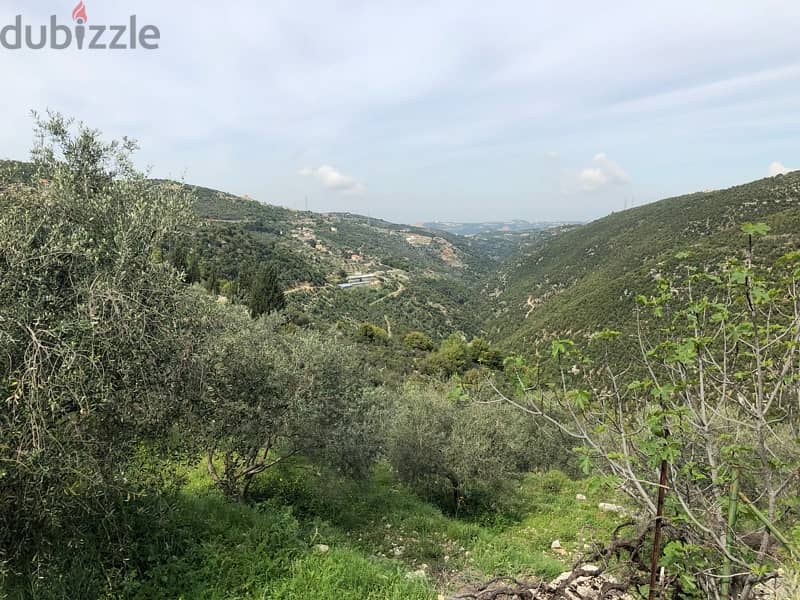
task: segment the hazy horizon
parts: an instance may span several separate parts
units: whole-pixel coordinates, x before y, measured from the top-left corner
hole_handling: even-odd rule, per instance
[[[410,3],[319,2],[305,7],[286,2],[265,4],[249,0],[232,6],[204,0],[186,6],[143,0],[118,5],[85,0],[89,23],[125,23],[130,15],[159,27],[162,41],[157,51],[0,50],[6,85],[0,103],[7,125],[0,132],[0,156],[24,160],[32,140],[30,110],[54,109],[102,130],[108,138],[127,135],[140,140],[139,166],[153,165],[153,176],[173,178],[287,207],[325,212],[352,212],[403,223],[430,221],[583,221],[669,196],[735,185],[800,166],[796,139],[800,129],[800,64],[796,31],[800,5],[788,1],[749,4],[675,2],[662,6],[624,1],[610,6],[578,3],[536,6],[528,2],[486,3],[449,1]],[[20,14],[28,25],[46,24],[51,14],[68,24],[74,2],[5,0],[0,7],[0,29]]]

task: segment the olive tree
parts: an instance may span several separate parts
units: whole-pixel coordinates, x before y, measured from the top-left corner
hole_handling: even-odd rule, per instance
[[[159,437],[177,410],[181,376],[183,284],[179,273],[161,259],[161,247],[188,218],[188,202],[178,191],[151,184],[133,168],[130,157],[136,145],[129,141],[104,143],[97,132],[54,115],[37,121],[32,173],[26,178],[3,178],[0,182],[0,396],[3,402],[0,424],[0,559],[45,561],[57,535],[79,545],[84,524],[105,519],[106,527],[113,528],[112,498],[133,497],[142,489],[127,462],[142,441]]]
[[[780,541],[787,556],[796,552],[782,533],[783,517],[797,495],[800,447],[800,252],[790,252],[775,262],[756,261],[753,248],[755,238],[769,234],[767,225],[750,223],[742,228],[747,238],[744,256],[701,268],[690,265],[688,252],[675,257],[684,264],[671,279],[661,275],[654,296],[640,296],[635,318],[638,355],[624,366],[612,359],[614,345],[624,341],[619,331],[600,331],[586,340],[554,340],[536,364],[518,369],[519,395],[503,394],[502,398],[518,409],[555,426],[574,440],[586,469],[607,472],[652,517],[662,513],[660,498],[664,499],[663,518],[652,523],[671,525],[673,534],[659,559],[676,594],[688,597],[749,599],[758,583],[774,577],[774,544]],[[647,586],[650,580],[633,579]],[[556,372],[555,381],[545,376]]]
[[[479,390],[468,394],[462,386],[437,383],[409,383],[402,390],[394,405],[387,443],[388,458],[400,479],[426,495],[445,498],[444,506],[456,513],[463,508],[473,508],[480,496],[491,498],[490,505],[500,499],[507,485],[525,470],[531,468],[538,445],[530,442],[528,424],[505,406],[482,401]]]
[[[193,404],[190,429],[197,437],[205,454],[208,471],[216,485],[229,497],[244,499],[257,475],[297,454],[326,461],[356,474],[363,473],[377,454],[379,447],[381,412],[370,394],[366,394],[348,347],[313,332],[285,329],[282,319],[274,314],[252,321],[244,308],[224,306],[208,302],[206,308],[210,315],[205,345],[199,356],[197,388],[198,394]]]

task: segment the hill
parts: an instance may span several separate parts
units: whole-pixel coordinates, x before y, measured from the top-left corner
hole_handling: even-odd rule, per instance
[[[190,272],[190,279],[225,295],[229,286],[250,265],[273,261],[278,267],[280,281],[286,292],[289,312],[292,318],[324,329],[335,323],[355,325],[366,320],[399,334],[412,330],[424,330],[438,340],[459,329],[471,335],[478,331],[476,296],[473,292],[501,263],[531,241],[530,231],[520,234],[490,234],[468,238],[414,226],[401,225],[348,213],[325,214],[290,210],[206,188],[171,181],[154,180],[153,185],[180,186],[190,194],[196,219],[182,247],[170,249],[176,260]],[[5,181],[30,178],[34,171],[29,163],[0,160],[0,171]],[[373,274],[364,285],[340,288],[350,275]]]
[[[562,226],[567,223],[557,222],[531,222],[524,220],[512,220],[508,221],[474,222],[425,222],[422,226],[428,229],[464,236],[472,236],[482,234],[497,232],[509,233],[518,232],[523,232],[546,229]]]
[[[365,321],[376,323],[396,333],[420,329],[438,338],[457,330],[473,333],[477,330],[471,291],[517,247],[520,242],[510,237],[467,238],[348,213],[325,214],[290,210],[204,188],[189,186],[199,223],[193,235],[197,242],[191,250],[198,253],[205,270],[222,279],[233,279],[247,262],[274,261],[279,264],[291,311],[320,326],[341,322],[354,324]],[[373,275],[366,284],[345,288],[339,286],[357,274]]]
[[[760,245],[761,252],[796,249],[800,243],[800,171],[726,189],[675,197],[610,215],[586,225],[551,230],[506,265],[481,291],[491,314],[484,326],[492,336],[512,347],[521,348],[542,332],[593,330],[607,326],[623,328],[629,323],[636,294],[652,291],[654,277],[669,274],[677,265],[676,253],[689,252],[691,261],[700,266],[716,262],[726,256],[743,255],[744,241],[739,228],[744,222],[763,221],[771,226],[771,232]]]

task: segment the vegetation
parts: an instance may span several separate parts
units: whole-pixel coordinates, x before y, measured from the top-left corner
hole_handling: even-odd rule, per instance
[[[257,318],[263,315],[283,310],[286,305],[285,296],[279,282],[277,267],[271,263],[256,267],[249,273],[245,279],[248,292],[248,305],[253,318]]]
[[[408,384],[399,398],[389,433],[387,455],[400,480],[408,484],[423,497],[430,499],[452,514],[512,510],[513,487],[526,472],[554,467],[569,468],[559,449],[564,440],[551,429],[537,427],[533,421],[520,420],[510,408],[480,402],[481,398],[489,396],[490,391],[474,387],[468,391],[460,385],[448,390],[440,384]]]
[[[105,143],[97,132],[53,114],[39,121],[31,163],[5,163],[0,180],[0,466],[0,598],[431,598],[501,576],[550,579],[591,559],[633,594],[751,600],[758,586],[795,566],[800,538],[798,415],[800,392],[800,255],[797,251],[797,175],[709,194],[669,200],[589,224],[516,234],[490,233],[467,238],[350,215],[300,213],[177,183],[149,180],[131,166],[131,141]],[[335,285],[352,273],[373,272],[368,284],[350,289]],[[478,319],[492,304],[497,309],[484,332]],[[512,261],[491,281],[503,257]]]
[[[3,366],[0,388],[5,405],[0,418],[0,509],[4,522],[0,532],[0,565],[8,561],[30,577],[58,577],[50,569],[52,560],[64,559],[62,544],[79,549],[103,526],[110,549],[126,546],[129,532],[114,516],[125,501],[159,492],[170,472],[136,467],[142,444],[164,444],[179,407],[184,374],[182,348],[185,343],[183,287],[179,274],[159,259],[161,245],[187,216],[188,203],[181,194],[155,192],[129,165],[130,142],[103,144],[95,131],[83,128],[73,136],[66,120],[56,117],[38,124],[32,181],[8,184],[0,197],[0,349]]]
[[[491,337],[502,340],[510,347],[522,351],[545,333],[558,336],[591,333],[604,327],[619,330],[627,336],[635,335],[635,323],[630,317],[636,305],[636,295],[651,288],[655,279],[672,277],[682,270],[685,261],[675,257],[689,252],[693,264],[701,268],[711,268],[725,257],[744,259],[739,226],[748,222],[764,222],[772,229],[760,243],[762,256],[774,259],[797,247],[800,228],[800,171],[731,188],[676,197],[610,215],[584,226],[551,230],[537,237],[533,244],[512,260],[482,289],[494,310],[483,325]],[[617,351],[623,362],[627,352],[636,352],[636,345],[631,338],[631,344]]]
[[[637,325],[638,363],[620,368],[609,349],[620,337],[619,331],[603,330],[589,337],[589,344],[600,346],[594,361],[574,340],[555,339],[541,359],[555,362],[560,373],[558,386],[536,384],[543,365],[521,366],[518,379],[526,394],[523,401],[504,398],[519,409],[573,437],[587,471],[599,468],[620,481],[620,487],[653,516],[665,516],[672,528],[662,561],[675,578],[670,584],[680,597],[713,597],[750,598],[755,585],[773,576],[774,546],[780,541],[788,557],[798,553],[782,534],[795,523],[789,515],[796,509],[800,450],[795,442],[800,424],[796,410],[800,378],[800,253],[794,251],[766,265],[754,258],[754,237],[768,234],[766,224],[745,224],[742,229],[747,238],[745,260],[729,259],[710,271],[686,263],[683,277],[660,281],[656,295],[637,297],[640,308],[634,320]],[[657,498],[659,485],[667,491],[666,513]]]

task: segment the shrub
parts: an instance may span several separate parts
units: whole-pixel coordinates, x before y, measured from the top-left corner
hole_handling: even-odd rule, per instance
[[[433,340],[426,333],[419,331],[413,331],[406,334],[403,339],[404,345],[409,348],[426,352],[432,350],[435,346]]]
[[[390,337],[387,331],[380,327],[370,323],[364,322],[359,325],[358,332],[358,336],[364,340],[373,343],[384,344],[388,343]]]

